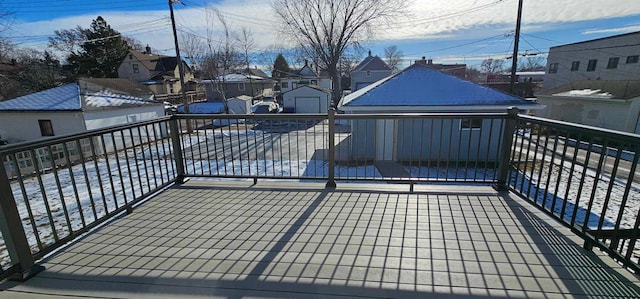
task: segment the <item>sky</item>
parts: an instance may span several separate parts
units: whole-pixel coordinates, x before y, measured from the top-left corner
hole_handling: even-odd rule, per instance
[[[477,68],[482,60],[489,58],[504,59],[512,56],[518,0],[415,0],[408,3],[406,15],[389,26],[375,30],[374,35],[361,44],[363,59],[369,49],[373,55],[383,56],[385,47],[394,45],[404,53],[404,67],[422,56],[437,63],[464,63]],[[172,36],[168,2],[161,0],[47,0],[4,0],[0,6],[0,11],[8,11],[12,14],[3,21],[11,25],[9,29],[0,33],[20,46],[45,49],[48,37],[53,36],[55,29],[69,29],[78,26],[89,27],[91,20],[101,15],[115,30],[151,46],[155,54],[175,55]],[[640,0],[524,0],[519,54],[544,57],[552,46],[582,41],[631,32],[640,31]],[[233,31],[239,31],[243,26],[252,33],[254,54],[253,64],[261,65],[270,64],[260,53],[273,52],[274,48],[285,48],[292,45],[280,31],[275,12],[267,0],[184,0],[174,5],[177,30],[182,34],[189,34],[215,47],[222,38],[220,24],[214,15],[213,10],[219,10]]]

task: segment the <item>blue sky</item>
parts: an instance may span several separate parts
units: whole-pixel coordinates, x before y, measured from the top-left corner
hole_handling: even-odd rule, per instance
[[[504,58],[511,56],[517,7],[517,0],[415,0],[409,6],[410,13],[386,30],[378,30],[370,40],[362,44],[364,48],[382,56],[384,47],[395,44],[405,55],[405,65],[423,56],[440,63],[465,63],[476,66],[485,58]],[[0,6],[3,10],[13,12],[11,29],[2,33],[19,45],[44,49],[47,37],[53,35],[53,30],[71,28],[77,25],[87,28],[92,20],[100,14],[118,31],[152,46],[155,52],[170,55],[174,54],[173,41],[170,32],[169,14],[167,2],[163,0],[129,0],[111,1],[105,0],[81,1],[77,0],[33,1],[4,0]],[[640,30],[640,1],[634,0],[534,0],[525,0],[520,51],[544,56],[551,46],[581,41]],[[232,30],[247,27],[253,34],[255,52],[271,50],[274,46],[286,47],[285,37],[279,35],[275,15],[267,1],[255,0],[214,1],[202,0],[183,0],[185,5],[176,4],[176,18],[179,31],[200,37],[206,43],[206,36],[214,45],[220,37],[219,25],[212,14],[213,9],[219,9],[227,20]]]

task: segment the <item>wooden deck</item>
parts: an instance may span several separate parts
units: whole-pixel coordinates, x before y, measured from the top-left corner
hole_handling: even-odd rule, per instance
[[[565,228],[510,193],[498,193],[489,187],[417,185],[414,193],[408,193],[408,185],[362,184],[358,185],[342,184],[335,190],[324,190],[323,185],[292,182],[265,182],[254,185],[244,182],[191,181],[162,192],[137,208],[132,214],[119,218],[64,248],[41,262],[47,269],[25,283],[7,282],[1,284],[0,298],[225,298],[476,298],[499,297],[526,298],[640,298],[639,280],[602,254],[581,249],[582,241]]]

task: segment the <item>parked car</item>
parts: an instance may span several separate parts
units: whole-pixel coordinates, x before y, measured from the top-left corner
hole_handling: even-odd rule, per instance
[[[280,108],[278,104],[274,102],[263,102],[265,101],[254,104],[252,107],[252,112],[255,114],[259,114],[276,113],[280,112]]]

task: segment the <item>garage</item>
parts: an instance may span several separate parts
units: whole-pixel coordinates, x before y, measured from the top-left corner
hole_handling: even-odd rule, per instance
[[[322,88],[312,85],[304,85],[283,94],[283,110],[286,112],[300,113],[315,114],[324,114],[328,111],[331,92]]]

